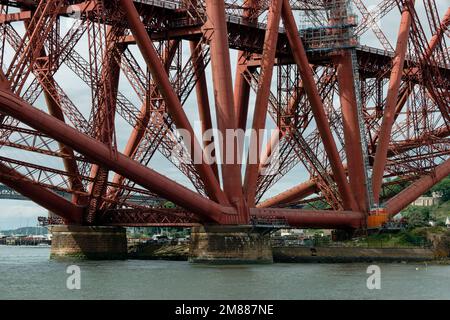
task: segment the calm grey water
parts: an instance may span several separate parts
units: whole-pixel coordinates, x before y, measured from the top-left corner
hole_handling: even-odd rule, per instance
[[[49,248],[15,247],[0,246],[0,299],[378,299],[450,299],[450,266],[426,266],[422,264],[380,264],[382,274],[381,290],[368,290],[366,286],[368,264],[280,264],[253,266],[235,266],[219,267],[192,265],[186,262],[150,261],[105,261],[97,262],[89,261],[76,263],[81,269],[81,290],[70,291],[66,287],[66,268],[74,263],[49,261]]]

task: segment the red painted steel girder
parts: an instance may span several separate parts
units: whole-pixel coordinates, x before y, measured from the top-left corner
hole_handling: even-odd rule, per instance
[[[281,193],[265,201],[258,205],[259,208],[267,208],[278,205],[285,204],[298,200],[313,194],[318,191],[318,187],[316,181],[311,180],[300,184]]]
[[[294,59],[299,68],[305,90],[311,104],[313,113],[326,151],[328,155],[335,179],[346,209],[356,209],[356,205],[355,200],[349,186],[341,160],[329,125],[329,121],[326,115],[321,98],[317,90],[314,80],[311,68],[308,61],[305,50],[298,33],[296,23],[288,0],[283,0],[282,17],[284,23]]]
[[[8,186],[50,211],[65,219],[69,223],[77,224],[82,223],[84,208],[74,204],[57,194],[35,183],[18,172],[0,162],[0,182]]]
[[[145,27],[141,20],[139,15],[132,0],[120,0],[121,5],[125,11],[131,29],[142,54],[153,77],[162,95],[165,99],[169,110],[178,128],[187,130],[190,135],[190,148],[191,156],[195,163],[195,159],[204,158],[202,150],[195,136],[194,132],[178,98],[175,94],[168,79],[167,74],[155,50]],[[196,164],[196,166],[211,197],[223,204],[227,204],[226,198],[217,180],[211,167],[203,162]]]
[[[421,146],[428,145],[431,143],[438,143],[450,135],[450,128],[446,127],[442,127],[437,129],[430,132],[427,132],[418,137],[414,139],[406,140],[398,142],[391,144],[388,150],[388,157],[391,157],[399,153],[402,153]]]
[[[71,147],[75,150],[83,154],[94,162],[102,164],[114,171],[130,179],[169,200],[177,204],[202,216],[207,220],[212,220],[218,222],[223,221],[223,213],[235,213],[231,208],[226,208],[211,200],[205,198],[158,173],[149,168],[145,167],[120,153],[115,158],[107,146],[96,140],[75,130],[64,123],[45,113],[29,105],[7,91],[0,90],[0,112],[8,115],[54,138],[54,139]]]
[[[110,154],[107,146],[71,128],[64,123],[41,111],[30,106],[6,91],[0,90],[0,111],[13,117],[53,137],[63,143],[84,154],[94,161],[100,163],[148,188],[170,200],[186,208],[192,208],[194,212],[206,218],[220,223],[227,221],[220,214],[227,212],[232,213],[230,208],[225,208],[210,200],[200,197],[195,193],[141,165],[119,153],[115,159]],[[361,226],[362,213],[348,212],[316,211],[273,209],[252,209],[251,214],[257,217],[271,216],[286,219],[291,226],[305,227],[356,228]],[[38,197],[35,190],[28,191],[12,182],[10,186],[39,203],[48,208],[56,205],[50,202],[55,200],[54,193],[47,191],[49,198]],[[55,202],[57,206],[55,212],[61,215],[65,207],[60,208],[59,202]],[[68,205],[72,208],[79,208],[77,212],[81,212],[82,208],[77,207],[66,200],[62,205]],[[71,221],[75,221],[73,210],[61,216],[69,216]],[[39,192],[43,192],[42,188],[38,186]]]
[[[236,120],[231,71],[231,66],[228,42],[228,35],[225,12],[225,3],[222,1],[206,0],[205,3],[208,19],[203,28],[204,37],[210,39],[212,72],[217,119],[217,126],[224,139],[218,142],[221,144],[222,156],[222,173],[223,189],[227,196],[230,203],[237,208],[240,218],[244,221],[248,220],[248,214],[247,205],[244,199],[240,166],[237,161],[238,157],[238,149],[235,144],[231,144],[232,151],[227,140],[227,130],[236,129],[237,122]],[[227,159],[229,154],[233,154],[232,163]]]
[[[290,227],[291,226],[301,228],[318,228],[341,229],[356,229],[361,228],[364,224],[364,214],[360,212],[348,211],[337,211],[315,210],[305,210],[285,209],[269,208],[265,209],[253,208],[250,211],[252,216],[259,218],[267,217],[286,220]]]
[[[333,228],[352,229],[361,227],[364,215],[360,213],[341,211],[336,212],[321,210],[303,210],[281,209],[261,209],[253,208],[250,213],[252,217],[256,219],[281,220],[288,224],[289,227],[308,228]],[[197,219],[193,218],[191,213],[183,212],[176,209],[155,209],[143,210],[126,209],[122,210],[114,210],[110,212],[105,212],[102,216],[101,224],[106,225],[114,225],[132,227],[191,227],[201,223]]]
[[[316,180],[309,180],[293,187],[277,195],[266,200],[258,205],[258,207],[265,208],[286,204],[305,198],[319,191]],[[431,132],[425,133],[421,136],[414,139],[401,141],[391,144],[388,150],[388,158],[403,153],[420,146],[430,141],[437,143],[443,138],[450,136],[450,129],[443,127]],[[345,164],[343,169],[347,170],[347,164]]]
[[[389,87],[386,100],[386,105],[384,110],[382,126],[381,127],[375,157],[373,170],[372,185],[374,197],[374,201],[378,203],[387,156],[387,151],[391,135],[391,132],[395,117],[395,108],[397,104],[397,98],[401,79],[403,72],[403,68],[406,55],[409,35],[411,27],[412,15],[406,6],[403,9],[395,55],[389,83]]]
[[[246,169],[244,183],[247,202],[250,207],[255,206],[256,200],[257,182],[259,174],[259,167],[261,162],[262,138],[259,134],[260,130],[264,129],[266,125],[266,120],[269,102],[270,91],[270,87],[272,80],[276,50],[276,46],[278,39],[278,32],[281,16],[281,9],[283,4],[283,0],[273,0],[269,8],[268,20],[262,56],[261,73],[261,77],[255,103],[255,111],[253,117],[253,123],[252,128],[257,134],[253,136],[250,142],[250,150],[257,153],[252,155],[250,154]],[[254,158],[250,162],[250,157]]]
[[[160,208],[156,209],[150,208],[148,209],[128,209],[108,210],[100,215],[101,217],[100,223],[103,225],[113,225],[131,227],[142,227],[146,226],[161,227],[167,226],[168,227],[191,227],[200,223],[194,214],[183,210],[175,209]]]
[[[206,188],[209,200],[144,167],[151,157],[137,158],[144,166],[124,160],[137,149],[145,154],[148,131],[152,134],[151,156],[160,140],[174,142],[163,133],[171,134],[175,127],[193,130],[182,107],[189,93],[196,87],[200,116],[205,121],[203,131],[212,128],[205,69],[211,60],[219,130],[245,128],[246,116],[253,117],[255,128],[264,128],[268,94],[270,115],[283,133],[297,131],[311,136],[303,142],[310,148],[285,148],[281,157],[289,163],[273,182],[288,172],[300,160],[317,182],[307,181],[263,203],[259,207],[283,205],[314,193],[336,208],[341,207],[341,197],[347,209],[367,212],[360,194],[364,186],[359,138],[351,133],[358,128],[348,50],[334,48],[328,53],[317,53],[313,50],[314,40],[302,35],[306,30],[297,30],[290,2],[283,0],[282,13],[286,30],[278,30],[277,15],[271,15],[281,2],[252,0],[239,2],[223,1],[191,1],[189,6],[174,7],[174,3],[124,0],[119,1],[127,9],[125,17],[118,2],[95,1],[103,6],[90,6],[79,18],[81,29],[60,38],[57,20],[66,14],[66,8],[52,9],[58,1],[2,1],[0,16],[2,31],[0,59],[19,89],[25,88],[28,75],[36,77],[23,96],[34,104],[41,90],[47,96],[50,116],[42,127],[40,113],[13,114],[31,126],[38,126],[41,133],[53,132],[50,136],[28,144],[34,134],[23,135],[16,120],[0,115],[2,122],[0,147],[4,146],[61,158],[66,162],[65,170],[58,173],[72,179],[78,184],[94,182],[86,175],[90,165],[83,156],[95,165],[103,165],[117,173],[114,184],[109,183],[109,192],[118,191],[114,201],[97,192],[98,198],[117,210],[136,207],[126,201],[130,191],[118,180],[127,178],[129,184],[137,183],[191,211],[200,222],[247,223],[255,192],[255,177],[260,185],[262,179],[255,165],[250,183],[241,184],[240,166],[226,164],[221,172],[214,167],[203,164],[178,166],[202,194]],[[388,201],[389,208],[394,211],[407,204],[420,191],[437,182],[436,173],[446,172],[439,163],[448,159],[448,107],[445,102],[450,80],[449,59],[443,34],[448,33],[450,7],[443,15],[436,11],[435,0],[424,0],[431,36],[428,40],[421,21],[410,0],[394,1],[382,2],[355,30],[358,35],[366,30],[379,18],[398,5],[404,12],[411,11],[411,28],[401,26],[396,55],[364,46],[357,47],[363,105],[364,124],[372,139],[371,152],[387,153],[384,161],[375,161],[375,182],[393,176],[411,176],[431,172],[429,177],[424,176],[413,189]],[[64,93],[57,81],[51,80],[65,62],[96,94],[91,113],[99,112],[102,100],[113,99],[108,107],[112,120],[116,110],[132,126],[137,123],[127,149],[118,159],[112,143],[97,151],[98,141],[87,140],[75,130],[49,122],[66,118],[78,130],[92,135],[101,131],[100,125],[89,128],[83,115]],[[89,29],[88,43],[99,47],[89,49],[89,60],[103,65],[108,59],[97,53],[110,44],[109,37],[94,33],[108,24],[118,31],[111,38],[117,40],[122,49],[137,43],[151,74],[147,75],[139,63],[126,62],[121,67],[142,102],[146,92],[154,92],[150,109],[144,104],[142,113],[122,94],[114,101],[115,89],[99,89],[98,75],[89,74],[89,69],[99,74],[102,68],[92,66],[64,42],[68,39],[83,41],[83,29]],[[346,227],[359,225],[348,211],[278,211],[275,216],[288,219],[297,226],[330,227]],[[20,175],[9,175],[11,185],[30,194],[37,203],[49,207],[49,201],[38,195],[38,190],[57,190],[60,186],[45,175],[51,168],[37,169],[32,161],[20,163],[20,171],[35,179],[35,169],[44,176],[33,181],[36,188],[28,189]],[[183,40],[208,49],[191,52],[190,61],[195,63],[184,68]],[[234,92],[231,79],[230,48],[240,50]],[[28,37],[13,26],[31,20],[37,26]],[[248,115],[250,84],[256,95],[256,113]],[[339,89],[335,78],[321,77],[319,71],[330,67],[339,77]],[[17,15],[6,14],[7,4],[28,11]],[[323,162],[323,170],[317,170],[317,161],[313,164],[303,162],[305,156]],[[139,220],[139,211],[132,209],[127,224]],[[384,103],[385,80],[391,75],[389,95]],[[10,85],[0,70],[0,87],[6,90]],[[329,90],[319,90],[311,69]],[[169,223],[166,217],[147,217],[155,223]],[[342,99],[342,111],[329,101],[337,101],[336,94]],[[11,47],[16,58],[10,67],[7,63]],[[340,2],[326,2],[326,11],[342,4]],[[261,217],[270,213],[252,208],[253,215]],[[202,152],[201,143],[189,141],[195,151]],[[115,129],[113,121],[105,128],[109,136]],[[52,152],[57,141],[64,156]],[[118,64],[127,54],[119,51],[115,59]],[[258,23],[267,13],[269,18],[267,26]],[[276,70],[277,84],[270,74],[275,66]],[[161,53],[171,43],[178,43],[167,52]],[[177,55],[174,63],[167,63],[170,55]],[[381,83],[381,90],[374,89],[374,82]],[[289,151],[298,153],[298,157],[289,157]],[[314,5],[321,7],[325,3],[317,0]],[[153,112],[158,113],[158,120],[153,122]],[[18,171],[13,158],[8,162]],[[88,6],[80,0],[70,3]],[[338,195],[336,204],[329,194]],[[126,31],[127,25],[131,26],[132,36]],[[377,108],[372,108],[375,92]],[[311,107],[315,117],[307,116]],[[385,119],[379,128],[384,108]],[[162,150],[166,151],[173,145],[169,143]],[[173,219],[174,226],[184,223]],[[105,174],[101,185],[108,182]],[[263,184],[267,191],[271,182]],[[68,183],[63,190],[71,191]],[[389,73],[392,61],[394,72]],[[40,74],[47,78],[38,81]],[[320,179],[325,172],[327,179]]]
[[[206,134],[208,131],[213,129],[208,92],[207,81],[204,69],[205,69],[204,60],[203,62],[204,57],[200,57],[196,49],[199,44],[199,41],[190,41],[190,50],[192,57],[194,61],[200,61],[194,67],[195,76],[196,76],[198,80],[196,86],[196,95],[198,107],[199,117],[202,127],[202,135]],[[216,177],[219,181],[219,174],[217,164],[214,162],[212,165],[213,170]],[[208,146],[208,141],[204,141],[204,147]],[[214,143],[214,137],[211,137],[210,143]],[[215,151],[214,150],[210,156],[215,157]]]
[[[351,52],[345,52],[339,59],[339,63],[337,71],[343,122],[343,129],[345,144],[345,149],[347,157],[347,167],[350,186],[359,210],[363,212],[368,212],[369,201],[367,191],[367,184],[364,163],[364,157],[362,145],[362,138],[360,132],[358,117],[358,109],[356,93],[354,85],[355,81],[353,73],[353,64],[351,56]]]
[[[441,22],[440,26],[436,32],[431,39],[428,47],[425,53],[425,57],[421,60],[426,60],[426,57],[430,57],[433,52],[438,45],[441,42],[446,30],[448,30],[448,29],[450,25],[450,7],[449,7],[446,12]]]
[[[394,215],[398,213],[423,194],[429,190],[443,179],[450,174],[450,159],[435,167],[437,168],[432,169],[430,173],[417,180],[398,194],[389,200],[383,205],[389,215]]]

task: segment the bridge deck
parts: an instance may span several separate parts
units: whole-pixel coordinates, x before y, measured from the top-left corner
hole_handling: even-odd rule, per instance
[[[349,39],[338,44],[331,38],[326,36],[327,25],[322,28],[311,28],[299,30],[310,61],[318,65],[330,63],[333,56],[339,53],[340,49],[356,47],[359,63],[360,75],[368,78],[385,73],[390,68],[394,52],[387,51],[372,47],[359,45]],[[201,28],[206,18],[200,9],[196,17],[189,13],[182,1],[144,0],[134,0],[143,16],[151,16],[153,23],[147,27],[153,40],[174,39],[183,39],[187,40],[196,39],[202,36]],[[262,52],[266,24],[258,22],[249,22],[241,16],[229,11],[227,17],[229,33],[229,48],[243,50],[258,54]],[[294,63],[284,28],[280,28],[277,49],[277,64],[290,64]],[[17,7],[23,10],[29,10],[36,6],[37,1],[31,0],[20,0],[12,1],[0,0],[0,3]],[[442,79],[447,82],[442,84],[445,88],[450,86],[450,70],[441,64],[439,68]],[[320,33],[321,40],[304,36],[316,32],[320,29],[324,29]],[[412,57],[406,57],[405,66],[419,59]],[[415,77],[422,77],[417,75],[410,75],[411,81],[416,82]],[[130,43],[134,41],[131,36],[123,40]],[[75,4],[85,2],[80,0],[75,0],[70,3]],[[123,21],[108,21],[108,23],[120,23]],[[257,67],[260,62],[254,61],[253,66]],[[352,25],[345,25],[339,27],[349,27]],[[430,68],[422,68],[426,70]]]

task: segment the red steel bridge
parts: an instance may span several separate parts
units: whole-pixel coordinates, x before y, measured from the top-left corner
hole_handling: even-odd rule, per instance
[[[450,173],[449,147],[450,71],[449,37],[450,9],[435,0],[381,0],[371,9],[361,0],[183,0],[177,1],[143,0],[0,0],[0,182],[62,218],[68,224],[135,226],[188,226],[196,224],[245,225],[255,221],[283,221],[294,227],[363,229],[397,213]],[[217,134],[229,130],[279,128],[266,144],[257,135],[250,139],[250,150],[256,146],[256,161],[240,163],[237,158],[250,158],[245,149],[236,148],[232,161],[211,162],[208,141],[200,139],[193,123],[201,119],[201,134],[213,128]],[[170,170],[152,169],[152,160],[163,159],[185,177],[187,184],[170,177]],[[297,185],[273,197],[266,196],[284,177]],[[306,171],[310,178],[301,182],[294,168]],[[378,40],[377,48],[363,45],[367,38]],[[219,143],[223,155],[229,146],[227,139]],[[189,139],[180,139],[180,128],[190,133]],[[148,200],[161,198],[172,207]],[[269,175],[262,173],[276,165]]]

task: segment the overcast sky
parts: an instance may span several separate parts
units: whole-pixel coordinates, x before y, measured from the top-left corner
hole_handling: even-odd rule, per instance
[[[24,226],[36,226],[38,217],[48,215],[46,210],[28,201],[0,200],[0,230],[4,230]],[[63,66],[55,77],[58,82],[64,89],[68,96],[74,101],[85,117],[89,119],[89,114],[91,102],[90,89],[73,74],[67,67]],[[18,151],[14,149],[3,147],[0,151],[0,156],[9,157],[37,163],[45,163],[53,168],[62,169],[61,160]],[[163,157],[158,152],[149,165],[155,170],[187,186],[192,187],[188,179]],[[267,196],[272,196],[309,178],[302,166],[296,166],[292,171],[267,193]],[[400,16],[396,8],[379,23],[394,48]],[[130,126],[122,119],[118,117],[116,121],[116,132],[119,148],[123,150],[131,130]],[[140,109],[140,103],[139,99],[128,83],[125,77],[122,77],[120,83],[120,91]],[[196,103],[195,92],[193,92],[185,105],[185,110],[192,123],[199,120]],[[361,44],[381,48],[377,39],[370,30],[361,39]],[[441,18],[449,5],[450,0],[436,0],[437,5]],[[76,47],[77,51],[87,58],[87,42],[84,38]],[[211,73],[208,67],[207,72],[207,80],[210,88],[209,92],[210,104],[214,102],[213,95]],[[231,49],[231,62],[234,71],[236,62],[236,51]],[[70,19],[65,19],[62,26],[63,31],[74,22]],[[375,7],[378,1],[363,1],[369,9]],[[45,104],[41,96],[35,105],[45,110]],[[12,58],[11,50],[6,50],[5,59],[8,64]],[[422,1],[416,1],[418,12],[424,12]],[[255,97],[252,92],[250,103],[251,108],[248,114],[252,113]],[[267,128],[274,128],[273,122],[268,119]],[[187,57],[189,52],[188,48],[183,48],[183,54]],[[13,25],[19,30],[23,30],[19,22]],[[135,47],[131,50],[139,57]],[[424,28],[426,24],[426,17],[423,15]],[[215,115],[213,110],[212,118],[215,124]],[[139,58],[141,65],[144,65],[142,59]]]

